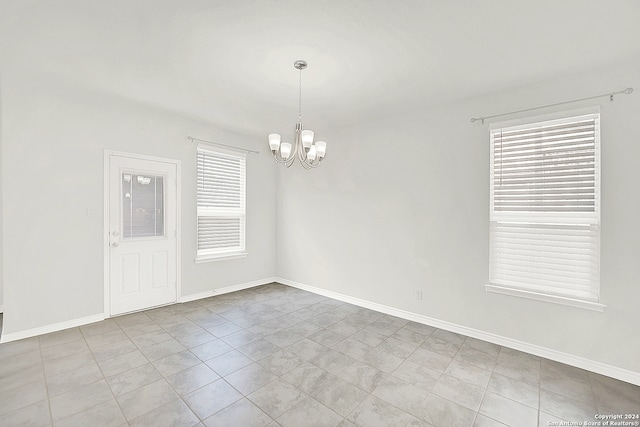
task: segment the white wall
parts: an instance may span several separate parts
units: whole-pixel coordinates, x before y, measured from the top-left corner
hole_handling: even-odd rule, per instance
[[[4,297],[3,280],[4,275],[3,272],[3,249],[4,245],[3,232],[3,191],[0,191],[0,308],[3,306]],[[3,137],[2,118],[2,80],[0,77],[0,190],[3,188],[3,168],[2,143]],[[0,335],[2,332],[2,327],[0,327]]]
[[[399,111],[396,116],[356,126],[327,135],[328,153],[324,167],[308,172],[295,167],[278,174],[278,243],[277,272],[279,277],[393,307],[622,368],[640,373],[640,335],[638,331],[638,302],[640,298],[640,228],[636,225],[640,214],[640,170],[637,166],[640,151],[640,65],[637,60],[592,72],[567,76],[529,87],[416,112]],[[567,109],[600,103],[602,130],[602,202],[601,301],[608,306],[604,313],[485,292],[484,284],[488,281],[489,147],[488,125],[470,124],[470,118],[554,103],[627,88],[636,87],[634,95],[571,105]],[[414,290],[423,289],[424,300],[415,300]]]
[[[4,184],[2,188],[4,203],[2,211],[4,234],[4,335],[103,313],[103,215],[87,215],[90,210],[103,212],[103,152],[108,149],[179,159],[182,163],[182,295],[195,294],[218,288],[273,277],[275,270],[275,172],[267,153],[249,156],[247,162],[247,240],[248,258],[195,265],[196,239],[196,145],[186,139],[190,136],[255,149],[258,143],[252,138],[226,132],[206,123],[193,121],[170,112],[156,110],[133,101],[85,90],[52,78],[24,75],[4,75],[2,98],[3,110],[3,135],[2,144]]]

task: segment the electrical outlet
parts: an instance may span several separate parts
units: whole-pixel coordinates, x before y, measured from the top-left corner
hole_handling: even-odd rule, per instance
[[[422,300],[423,295],[422,294],[422,290],[419,289],[415,291],[415,299],[420,300]]]

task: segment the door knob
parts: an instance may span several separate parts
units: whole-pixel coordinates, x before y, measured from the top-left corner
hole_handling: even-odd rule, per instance
[[[115,242],[111,245],[114,247],[118,247],[119,245],[119,243],[117,242]]]

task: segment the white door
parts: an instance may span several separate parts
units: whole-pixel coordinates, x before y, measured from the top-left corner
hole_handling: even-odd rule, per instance
[[[109,159],[109,284],[110,315],[115,315],[175,302],[177,293],[177,167],[174,163],[110,154]]]

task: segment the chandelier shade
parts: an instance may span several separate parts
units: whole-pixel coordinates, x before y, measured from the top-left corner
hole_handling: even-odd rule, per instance
[[[269,134],[268,139],[269,137],[269,144],[271,151],[278,151],[278,150],[280,146],[280,142],[281,138],[279,134]]]
[[[295,129],[295,135],[294,143],[282,142],[280,134],[272,133],[268,135],[268,144],[276,162],[283,164],[287,167],[291,167],[297,158],[304,168],[309,169],[318,167],[325,157],[327,145],[325,141],[316,141],[314,144],[314,131],[307,129],[303,129],[302,118],[302,105],[301,101],[302,89],[301,79],[303,70],[308,67],[306,61],[300,60],[294,61],[294,67],[299,70],[300,74],[299,83],[299,105],[298,120]]]
[[[286,143],[286,142],[281,144],[280,153],[283,159],[286,160],[290,157],[292,146],[290,143]]]

